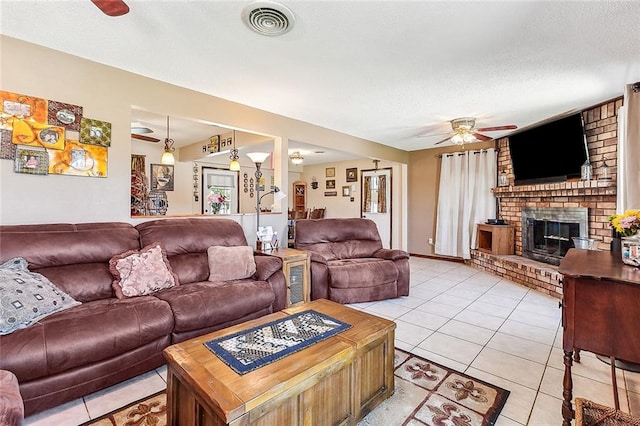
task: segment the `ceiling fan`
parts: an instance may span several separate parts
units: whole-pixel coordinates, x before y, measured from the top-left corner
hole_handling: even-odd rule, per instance
[[[160,139],[144,135],[147,133],[153,133],[153,130],[149,128],[138,122],[132,122],[131,125],[131,138],[145,141],[150,142],[159,142]]]
[[[434,146],[450,140],[457,145],[462,145],[466,143],[491,140],[494,139],[479,132],[488,132],[518,129],[516,125],[508,125],[488,127],[479,128],[475,128],[475,123],[476,119],[473,117],[462,117],[450,121],[452,130],[447,137],[435,143]],[[430,135],[425,135],[420,137],[432,136]]]
[[[130,11],[129,7],[124,1],[120,0],[91,0],[102,12],[109,16],[115,17],[124,15]]]

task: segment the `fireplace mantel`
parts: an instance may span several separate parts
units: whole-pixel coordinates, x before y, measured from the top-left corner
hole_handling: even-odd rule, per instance
[[[492,188],[492,191],[496,197],[514,197],[523,198],[556,197],[585,196],[616,195],[617,190],[615,181],[607,180],[593,180],[591,181],[575,181],[532,185],[510,186]]]

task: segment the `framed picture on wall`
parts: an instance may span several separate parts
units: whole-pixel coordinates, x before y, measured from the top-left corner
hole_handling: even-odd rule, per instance
[[[325,191],[324,194],[326,196],[337,196],[337,191]]]
[[[335,167],[325,168],[325,176],[328,177],[335,177]]]
[[[357,180],[357,168],[347,168],[346,171],[346,182],[356,182]]]
[[[326,189],[334,189],[336,188],[335,179],[331,179],[333,180],[327,180],[326,183]]]
[[[350,186],[342,186],[342,196],[345,197],[349,197],[350,195]]]
[[[150,189],[155,190],[174,191],[174,165],[156,164],[151,164],[150,183]]]

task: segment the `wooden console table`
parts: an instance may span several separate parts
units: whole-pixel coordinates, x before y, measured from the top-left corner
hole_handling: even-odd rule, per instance
[[[619,254],[606,251],[598,251],[570,249],[560,264],[559,271],[563,276],[563,306],[562,315],[564,362],[565,368],[563,384],[563,426],[569,426],[575,415],[571,402],[573,386],[571,372],[574,351],[584,350],[610,358],[614,399],[619,409],[615,371],[615,359],[640,364],[640,302],[640,270],[623,264]]]

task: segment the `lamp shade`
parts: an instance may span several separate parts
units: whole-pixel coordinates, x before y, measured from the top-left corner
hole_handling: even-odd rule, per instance
[[[163,164],[170,165],[174,165],[175,163],[175,159],[173,153],[169,151],[165,151],[162,155],[161,159],[161,163]]]
[[[240,169],[240,164],[238,160],[236,159],[234,160],[232,160],[229,165],[229,170],[234,171],[239,171]]]
[[[270,153],[262,152],[250,152],[252,153],[247,153],[247,156],[255,163],[261,163],[265,161],[268,156],[269,158]]]

